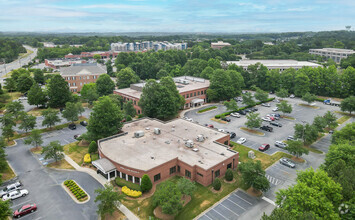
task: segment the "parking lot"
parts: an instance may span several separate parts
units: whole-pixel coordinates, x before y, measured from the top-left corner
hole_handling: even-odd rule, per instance
[[[237,190],[229,195],[229,196],[220,203],[216,205],[200,217],[199,220],[214,220],[219,219],[224,220],[237,219],[245,212],[250,209],[256,204],[260,201],[256,198],[249,195],[243,191],[241,190]]]

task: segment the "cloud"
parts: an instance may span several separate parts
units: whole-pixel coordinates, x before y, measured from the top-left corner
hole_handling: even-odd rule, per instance
[[[299,7],[297,8],[291,8],[287,9],[287,11],[291,11],[300,12],[312,11],[314,9],[311,7]]]

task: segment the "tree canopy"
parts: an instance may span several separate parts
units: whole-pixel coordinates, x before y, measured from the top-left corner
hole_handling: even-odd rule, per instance
[[[96,82],[96,84],[97,92],[99,96],[105,96],[113,93],[113,91],[115,87],[115,83],[113,82],[108,74],[103,74],[101,75],[100,75]]]
[[[48,103],[50,107],[62,107],[69,101],[70,101],[71,96],[71,92],[70,92],[68,83],[58,74],[54,74],[56,75],[53,75],[49,82],[47,88],[49,89],[47,90],[49,102]]]

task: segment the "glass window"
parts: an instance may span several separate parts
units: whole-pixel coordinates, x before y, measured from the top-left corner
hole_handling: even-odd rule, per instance
[[[219,177],[220,175],[220,170],[217,170],[215,173],[215,177]]]
[[[170,174],[176,173],[176,166],[172,167],[170,169]]]
[[[136,177],[134,177],[135,181],[135,183],[140,183],[140,178]]]
[[[189,94],[185,95],[188,97],[185,98],[189,98]]]
[[[193,93],[190,93],[190,97],[193,97]]]
[[[187,170],[185,170],[185,175],[187,178],[191,178],[191,172]]]
[[[197,172],[197,176],[198,175],[202,177],[204,176],[202,174]]]
[[[200,91],[198,91],[198,95],[200,95]]]
[[[154,176],[154,182],[158,181],[158,179],[159,181],[161,177],[160,173]]]
[[[194,92],[194,96],[196,96],[196,92]]]
[[[133,179],[131,175],[128,175],[128,181],[133,181]]]
[[[232,163],[230,163],[227,165],[227,169],[232,168]]]
[[[180,173],[180,166],[177,166],[177,172]]]
[[[122,179],[126,179],[126,174],[124,173],[122,173]]]

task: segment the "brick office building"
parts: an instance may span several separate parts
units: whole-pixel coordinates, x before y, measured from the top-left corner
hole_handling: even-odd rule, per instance
[[[67,81],[69,85],[70,91],[75,92],[80,92],[82,88],[85,84],[91,83],[95,83],[99,76],[106,73],[106,67],[100,65],[96,63],[86,63],[84,64],[75,64],[71,65],[73,66],[60,68],[60,75]]]
[[[210,85],[210,81],[205,79],[194,77],[186,76],[177,77],[173,78],[174,81],[179,92],[185,99],[185,104],[184,109],[200,106],[207,102],[206,92]],[[128,101],[132,100],[134,107],[139,115],[142,111],[138,104],[139,100],[141,96],[143,87],[144,87],[145,83],[138,83],[136,84],[131,84],[129,88],[114,90],[114,93],[119,95],[123,97],[124,101]]]
[[[229,149],[230,136],[227,133],[219,132],[214,129],[205,127],[201,125],[181,119],[164,122],[155,119],[145,118],[127,123],[123,127],[123,133],[99,140],[98,143],[99,154],[101,159],[93,162],[94,166],[98,168],[98,172],[102,174],[108,179],[119,177],[135,183],[141,183],[141,179],[144,174],[148,175],[154,184],[175,175],[183,176],[206,186],[211,184],[215,178],[223,177],[228,168],[236,169],[238,164],[239,153]]]

